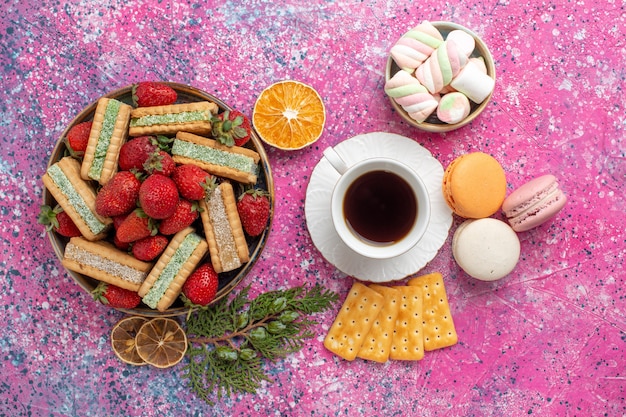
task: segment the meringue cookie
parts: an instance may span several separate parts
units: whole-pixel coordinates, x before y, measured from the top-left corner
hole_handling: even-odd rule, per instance
[[[417,79],[407,72],[400,70],[391,78],[386,83],[384,88],[387,95],[390,97],[408,113],[410,117],[419,123],[425,121],[428,116],[434,112],[438,104],[438,100],[432,95],[428,91]]]
[[[445,86],[449,85],[452,80],[468,62],[468,58],[457,46],[453,40],[447,40],[442,43],[424,63],[417,68],[415,75],[422,85],[426,87],[431,94],[439,93]]]
[[[420,24],[403,35],[390,50],[390,54],[398,66],[407,72],[411,73],[426,60],[439,45],[443,42],[443,38],[439,31],[428,21],[425,21]]]

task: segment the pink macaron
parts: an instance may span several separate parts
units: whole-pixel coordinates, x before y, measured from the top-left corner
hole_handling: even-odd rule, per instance
[[[518,188],[505,199],[502,206],[502,210],[506,216],[511,227],[517,232],[521,232],[529,230],[546,222],[555,216],[565,205],[567,198],[560,188],[556,178],[552,175],[546,175],[536,178],[526,183]]]

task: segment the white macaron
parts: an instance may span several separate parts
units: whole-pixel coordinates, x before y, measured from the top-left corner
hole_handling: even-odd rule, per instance
[[[458,227],[453,237],[452,246],[453,255],[457,263],[468,275],[483,281],[493,281],[503,278],[513,270],[519,261],[521,247],[518,236],[507,223],[493,218],[484,218],[475,220],[467,220]]]

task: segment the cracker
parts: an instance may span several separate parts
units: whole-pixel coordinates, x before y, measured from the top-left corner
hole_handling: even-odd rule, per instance
[[[249,250],[236,205],[236,200],[232,185],[228,182],[223,182],[214,190],[207,195],[207,199],[199,201],[201,217],[212,265],[217,273],[230,271],[238,268],[249,260]]]
[[[99,99],[94,115],[88,143],[85,152],[81,168],[81,177],[85,180],[93,180],[97,181],[102,185],[106,184],[114,175],[117,171],[118,167],[119,153],[128,136],[128,129],[132,107],[113,99],[103,97]],[[119,109],[114,120],[106,120],[105,116],[109,103],[119,103]],[[108,146],[104,147],[99,144],[100,136],[103,131],[110,132]],[[102,169],[98,172],[90,172],[96,158],[104,158],[101,163]]]
[[[144,126],[133,126],[132,121],[129,130],[129,135],[134,137],[148,135],[173,135],[181,131],[204,135],[210,135],[212,126],[211,121],[212,116],[218,113],[219,107],[214,103],[207,101],[199,102],[185,103],[161,106],[141,107],[132,110],[130,114],[131,120],[136,120],[145,116],[150,116],[173,115],[188,112],[203,112],[203,120],[180,122],[175,121]]]
[[[214,175],[234,180],[246,184],[255,184],[257,181],[257,176],[258,164],[260,160],[260,154],[251,149],[243,147],[235,146],[229,147],[220,143],[215,140],[196,135],[186,132],[178,132],[172,147],[172,157],[175,162],[179,164],[194,164]],[[215,153],[214,157],[202,157],[183,153],[181,142],[186,142],[193,145],[199,151],[208,151]],[[238,159],[248,161],[248,169],[242,169],[235,165],[240,165],[240,163],[234,164],[228,159]]]
[[[81,237],[72,237],[66,246],[62,263],[67,269],[122,288],[137,292],[153,266],[151,263],[143,262],[131,255],[114,247],[111,243],[103,241],[91,242]]]
[[[112,219],[98,215],[95,210],[96,193],[91,185],[80,177],[81,165],[77,160],[71,157],[65,157],[60,160],[48,168],[47,172],[42,177],[43,183],[55,200],[63,209],[73,221],[83,236],[87,239],[92,241],[104,239],[107,235],[107,231],[112,223]],[[52,171],[60,171],[67,180],[63,188],[54,180]],[[82,215],[92,218],[91,222],[86,221]],[[73,199],[70,195],[70,192],[77,194]]]
[[[397,360],[421,360],[424,356],[424,344],[422,314],[423,305],[422,290],[419,286],[400,286],[394,287],[400,294],[399,310],[395,325],[390,355],[390,359]]]
[[[396,320],[398,314],[400,302],[400,292],[393,288],[380,285],[373,284],[368,287],[374,290],[384,296],[383,306],[371,327],[357,355],[360,358],[377,362],[384,363],[389,359]]]
[[[443,278],[440,273],[432,273],[422,276],[413,278],[408,281],[408,286],[417,286],[421,287],[423,294],[423,318],[424,350],[429,351],[446,347],[451,346],[457,343],[458,339],[447,297]]]
[[[364,341],[384,303],[384,297],[379,293],[358,282],[355,282],[349,292],[343,304],[324,341],[324,345],[328,350],[345,359],[351,361],[355,359]]]

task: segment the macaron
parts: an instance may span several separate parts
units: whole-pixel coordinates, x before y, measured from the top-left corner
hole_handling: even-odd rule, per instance
[[[551,219],[559,213],[566,203],[567,197],[559,187],[558,181],[554,175],[548,174],[535,178],[524,184],[515,190],[505,199],[502,205],[502,210],[514,231],[521,232],[526,231],[536,227],[546,222]]]
[[[499,162],[493,156],[480,152],[474,152],[459,156],[449,164],[444,173],[442,191],[446,202],[455,214],[463,218],[474,219],[489,217],[500,209],[506,195],[506,179],[504,170]]]
[[[494,281],[502,278],[509,274],[516,266],[520,258],[521,246],[518,236],[508,224],[500,220],[492,218],[466,220],[457,228],[453,237],[452,246],[453,256],[460,268],[473,278],[484,281]]]

